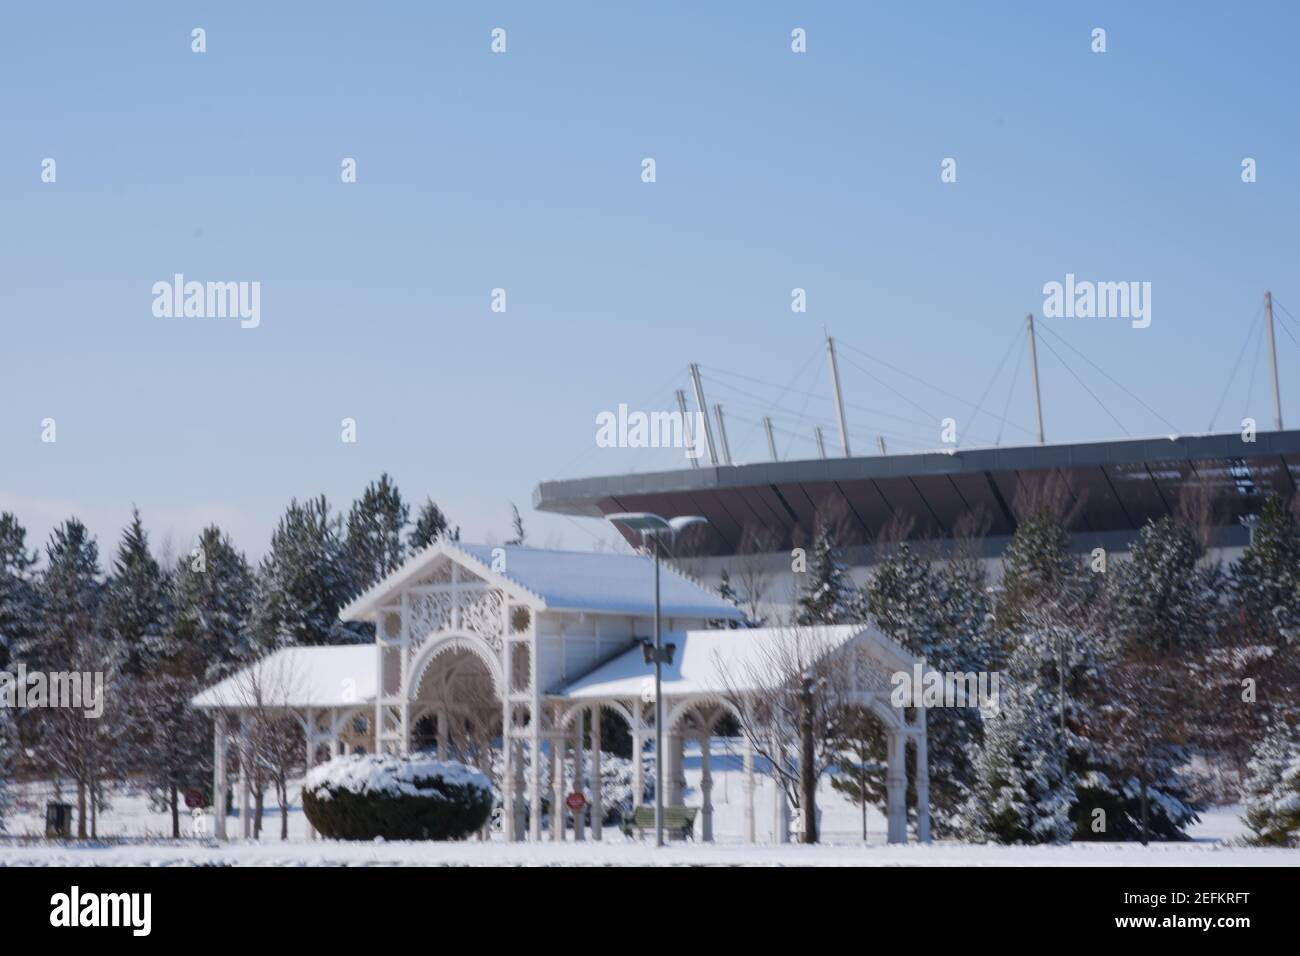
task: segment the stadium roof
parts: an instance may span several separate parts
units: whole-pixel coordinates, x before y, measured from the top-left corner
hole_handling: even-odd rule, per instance
[[[710,520],[713,540],[701,550],[734,553],[746,529],[754,525],[776,533],[788,547],[797,528],[811,529],[815,507],[827,500],[841,504],[850,520],[850,543],[873,543],[893,519],[911,520],[914,538],[949,538],[965,513],[980,512],[987,516],[989,535],[1009,535],[1016,529],[1013,506],[1022,487],[1058,474],[1074,502],[1073,531],[1136,531],[1149,519],[1175,513],[1181,496],[1190,488],[1208,487],[1215,492],[1215,524],[1230,525],[1255,512],[1268,493],[1293,494],[1300,479],[1300,431],[1259,432],[1252,443],[1237,433],[877,456],[719,466],[540,483],[534,493],[534,507],[545,512],[594,517],[622,511],[651,511],[663,515],[702,514]]]

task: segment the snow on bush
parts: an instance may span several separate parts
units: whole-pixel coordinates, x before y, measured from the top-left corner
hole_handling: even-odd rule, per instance
[[[458,762],[445,762],[419,757],[355,755],[339,757],[312,769],[305,778],[303,788],[303,808],[310,822],[325,837],[354,840],[387,839],[462,839],[486,824],[493,804],[493,789],[486,774]]]
[[[1245,785],[1245,821],[1255,835],[1248,840],[1257,846],[1300,847],[1300,736],[1283,721],[1278,721],[1258,747],[1248,766],[1248,775]]]

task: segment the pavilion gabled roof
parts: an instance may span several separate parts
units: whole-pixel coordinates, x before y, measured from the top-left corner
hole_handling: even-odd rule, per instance
[[[344,707],[373,702],[377,693],[377,652],[375,644],[283,647],[192,697],[191,705],[201,708],[247,708],[259,702],[262,706],[283,707]]]
[[[762,689],[758,685],[774,683],[782,677],[774,668],[771,651],[775,642],[789,641],[802,637],[834,655],[856,638],[870,642],[876,657],[889,668],[908,671],[918,660],[878,630],[866,624],[846,625],[695,630],[664,633],[661,641],[677,645],[672,665],[664,665],[662,678],[664,697],[697,696],[723,696],[730,692],[744,693]],[[554,695],[576,700],[623,699],[640,697],[647,679],[653,679],[654,665],[645,663],[642,647],[636,646],[559,689]]]
[[[448,558],[513,594],[516,599],[539,610],[640,615],[654,614],[654,570],[652,558],[640,555],[558,550],[440,541],[416,554],[401,567],[354,600],[339,615],[345,620],[364,620],[405,585],[417,579],[440,559]],[[662,614],[666,617],[690,617],[738,621],[744,616],[738,608],[664,563],[660,582]]]

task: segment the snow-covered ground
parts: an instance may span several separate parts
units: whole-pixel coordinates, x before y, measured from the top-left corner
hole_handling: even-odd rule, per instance
[[[760,775],[756,797],[757,845],[743,843],[744,781],[737,759],[714,759],[715,844],[673,844],[661,850],[606,828],[603,842],[573,842],[571,831],[565,843],[513,844],[502,841],[351,843],[307,839],[307,826],[295,796],[289,816],[290,841],[281,843],[278,809],[267,807],[262,842],[235,840],[225,845],[195,836],[172,842],[168,815],[151,810],[143,794],[118,793],[98,823],[101,841],[92,845],[54,845],[22,838],[43,832],[43,807],[49,788],[32,785],[20,789],[20,797],[31,805],[8,819],[9,838],[0,838],[0,866],[11,865],[350,865],[562,865],[743,865],[808,866],[1300,866],[1300,850],[1255,849],[1235,845],[1245,830],[1235,807],[1210,810],[1193,830],[1194,841],[1178,844],[1075,844],[1059,847],[997,847],[944,842],[890,846],[884,842],[885,820],[874,808],[868,814],[868,840],[861,841],[861,812],[824,783],[821,792],[823,844],[813,847],[771,844],[773,783]],[[699,787],[698,757],[687,753],[688,785]],[[240,833],[239,821],[233,815],[229,822],[231,835]],[[687,804],[699,804],[697,792],[688,794]],[[193,826],[187,815],[181,823],[187,833]]]

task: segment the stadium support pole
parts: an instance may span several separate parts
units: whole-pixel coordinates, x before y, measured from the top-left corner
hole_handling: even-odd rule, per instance
[[[827,457],[825,447],[823,433],[820,426],[816,426],[814,431],[816,444],[820,458],[824,459]]]
[[[1038,444],[1045,444],[1039,375],[1036,348],[1036,339],[1034,325],[1034,317],[1032,313],[1027,316],[1028,339],[1034,390],[1038,437]]]
[[[722,463],[727,466],[732,464],[731,454],[729,448],[729,444],[725,427],[725,421],[722,406],[719,404],[715,404],[714,409],[716,415],[719,435],[719,439],[722,453]]]
[[[711,464],[718,465],[718,457],[708,413],[708,406],[705,401],[698,365],[690,362],[688,368],[693,384],[698,409],[701,413],[700,418],[704,428],[705,438]]]
[[[687,457],[693,469],[699,467],[696,439],[692,431],[684,390],[678,389],[675,394],[682,419],[683,438],[686,443],[688,451]]]
[[[771,417],[765,416],[763,422],[766,434],[770,458],[772,462],[778,461],[778,459]]]
[[[832,337],[826,336],[829,366],[836,407],[843,457],[851,457],[850,445],[840,381],[834,344]]]
[[[1273,305],[1270,291],[1265,291],[1265,308],[1272,381],[1272,389],[1275,418],[1275,429],[1279,431],[1283,430],[1283,424],[1280,400],[1280,392],[1274,330]]]

